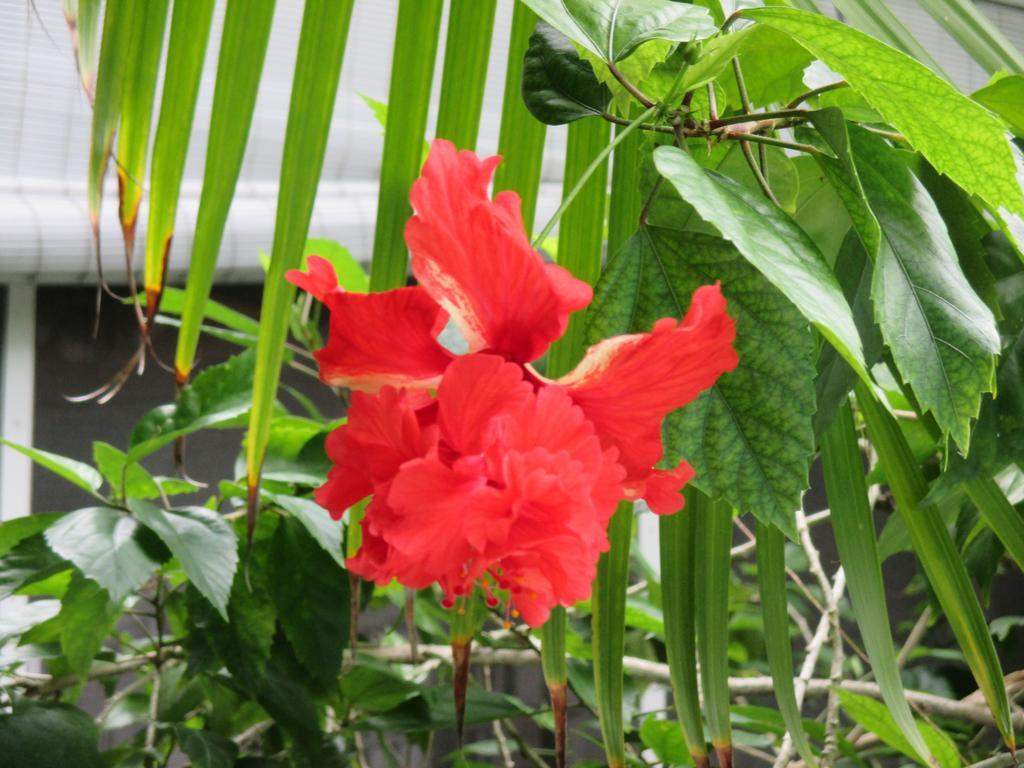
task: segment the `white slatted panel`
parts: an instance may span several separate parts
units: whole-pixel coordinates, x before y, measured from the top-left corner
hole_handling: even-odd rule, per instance
[[[0,0],[0,233],[0,281],[33,276],[47,282],[79,282],[93,279],[90,235],[84,199],[91,110],[79,86],[72,58],[70,42],[59,1],[37,0],[38,18],[24,0]],[[381,129],[358,93],[386,101],[397,0],[360,0],[355,7],[311,235],[334,238],[365,259],[371,247],[382,139]],[[258,250],[270,248],[276,204],[276,191],[302,8],[302,0],[279,0],[238,192],[229,217],[220,263],[221,279],[250,280],[259,276]],[[180,277],[187,265],[204,163],[224,3],[220,1],[216,10],[187,164],[172,256],[172,277]],[[500,0],[481,129],[480,152],[493,154],[497,145],[512,1]],[[553,129],[550,134],[540,206],[541,219],[558,205],[565,129]],[[111,177],[101,228],[105,264],[116,275],[123,260],[114,202],[116,194]],[[444,45],[438,55],[435,82],[440,83]],[[433,131],[437,87],[428,131]]]

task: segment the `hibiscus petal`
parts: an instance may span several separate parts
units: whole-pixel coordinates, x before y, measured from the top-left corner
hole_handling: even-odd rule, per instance
[[[572,397],[596,428],[603,445],[618,448],[620,462],[628,471],[627,480],[642,495],[642,485],[652,473],[652,468],[662,457],[661,422],[668,413],[689,403],[703,390],[711,387],[720,375],[735,368],[739,359],[732,345],[736,326],[727,313],[725,300],[717,285],[700,287],[694,294],[689,310],[681,323],[671,318],[663,318],[655,323],[650,333],[613,337],[591,347],[578,367],[557,382],[568,389]],[[653,489],[658,507],[665,508],[665,478],[656,477]]]
[[[471,354],[458,357],[450,364],[438,389],[438,419],[442,436],[451,448],[460,453],[467,454],[480,453],[485,445],[493,439],[493,420],[500,415],[519,408],[534,396],[532,386],[524,381],[522,368],[495,355]]]
[[[373,392],[384,386],[428,388],[436,386],[452,357],[436,340],[447,320],[447,315],[423,288],[412,287],[371,294],[348,293],[339,288],[331,263],[318,257],[310,257],[308,274],[294,270],[287,273],[287,279],[309,292],[326,305],[330,312],[329,336],[326,347],[314,353],[320,368],[320,377],[326,384]]]
[[[412,268],[421,285],[450,313],[474,353],[487,348],[524,364],[541,356],[549,344],[565,331],[569,314],[590,302],[592,289],[563,270],[546,264],[530,245],[522,224],[518,195],[503,191],[492,202],[486,191],[499,157],[481,159],[469,151],[458,152],[449,141],[435,140],[420,177],[413,185],[410,197],[415,213],[406,226],[406,239],[412,255]]]
[[[404,572],[395,574],[402,583],[409,584],[422,578],[469,585],[484,572],[488,563],[480,556],[490,543],[506,537],[509,524],[508,509],[497,489],[487,485],[487,478],[475,470],[466,471],[463,466],[448,467],[435,456],[409,462],[403,466],[389,490],[387,501],[394,515],[388,523],[385,536],[390,544],[408,560],[409,566]]]
[[[673,470],[653,470],[644,483],[643,488],[638,495],[643,497],[652,511],[660,515],[673,514],[684,507],[684,498],[681,493],[683,488],[693,477],[695,473],[692,467],[684,460]]]
[[[430,400],[426,393],[400,391],[387,387],[375,396],[357,392],[353,394],[347,422],[331,432],[326,441],[326,451],[333,464],[326,482],[316,491],[316,501],[331,513],[338,520],[349,507],[392,480],[404,462],[426,455],[436,438],[436,429],[422,426],[418,417],[420,411],[429,406]]]

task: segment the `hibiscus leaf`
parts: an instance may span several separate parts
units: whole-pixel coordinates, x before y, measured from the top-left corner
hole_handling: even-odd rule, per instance
[[[863,728],[879,737],[883,742],[901,753],[926,765],[918,753],[904,735],[883,703],[869,697],[846,690],[839,689],[838,693],[843,710]],[[956,768],[962,764],[956,746],[948,736],[929,723],[915,720],[915,724],[920,733],[920,737],[926,744],[934,757],[935,763],[940,768]]]
[[[1000,119],[962,94],[921,63],[853,28],[822,15],[778,7],[743,10],[743,16],[785,32],[838,73],[918,151],[938,170],[970,193],[977,195],[999,214],[1018,241],[1024,234],[1024,193],[1017,178],[1019,164]]]
[[[656,167],[703,219],[717,228],[724,238],[734,243],[743,256],[794,304],[821,332],[863,378],[867,379],[861,343],[852,314],[836,278],[813,242],[789,216],[758,194],[750,191],[728,177],[702,168],[689,154],[675,147],[663,146],[654,151]]]
[[[855,321],[864,344],[865,356],[868,365],[873,365],[881,359],[883,344],[880,332],[874,322],[874,309],[871,301],[872,263],[852,227],[847,233],[835,261],[834,271],[853,310]],[[813,419],[815,435],[819,438],[826,429],[840,404],[851,391],[857,380],[857,375],[830,344],[821,348],[816,364],[817,374],[815,383],[817,408]]]
[[[136,424],[131,436],[127,460],[134,462],[150,454],[179,437],[202,429],[231,423],[248,413],[250,406],[255,355],[250,349],[223,363],[206,369],[190,384],[182,389],[176,403],[158,407],[148,413]]]
[[[850,149],[849,137],[845,119],[841,110],[835,106],[811,113],[810,121],[825,144],[835,157],[819,154],[815,158],[846,208],[856,231],[868,253],[873,257],[878,252],[881,236],[880,227],[867,201]]]
[[[973,94],[972,98],[987,107],[1000,116],[1017,136],[1024,136],[1024,75],[1017,74],[998,78]]]
[[[231,739],[216,733],[209,731],[190,728],[182,724],[175,724],[174,733],[181,749],[189,758],[195,768],[233,768],[238,754],[238,746]]]
[[[99,490],[103,483],[103,477],[97,470],[88,465],[66,457],[18,444],[0,437],[0,444],[16,451],[26,456],[37,464],[93,495]]]
[[[339,566],[345,568],[345,554],[343,548],[343,527],[340,521],[333,520],[327,511],[314,501],[297,497],[263,493],[305,526],[308,532]]]
[[[100,584],[109,593],[112,600],[119,601],[144,582],[156,566],[138,542],[139,524],[134,518],[111,508],[94,507],[75,511],[65,516],[51,526],[45,533],[46,540],[52,550],[63,558],[72,562],[86,576]]]
[[[684,457],[696,468],[695,486],[715,497],[724,497],[736,508],[744,509],[794,535],[794,512],[807,485],[809,458],[814,448],[810,417],[814,411],[813,365],[814,339],[805,321],[790,303],[725,240],[703,234],[651,227],[640,230],[610,262],[598,286],[590,319],[589,336],[592,341],[617,334],[649,330],[655,319],[667,316],[682,317],[695,288],[719,280],[731,315],[737,322],[736,348],[741,362],[735,371],[723,375],[711,390],[667,418],[663,430],[667,460],[673,464]]]
[[[708,11],[702,7],[666,0],[524,0],[544,21],[605,61],[613,63],[627,57],[644,41],[657,39],[684,42],[706,38],[718,31]]]
[[[106,590],[94,581],[74,572],[66,592],[61,601],[61,609],[58,619],[60,626],[60,645],[71,672],[81,676],[88,672],[94,658],[102,646],[120,612],[118,602],[112,602]]]
[[[4,756],[5,768],[103,768],[106,764],[97,747],[97,732],[91,716],[79,709],[63,704],[22,704],[11,714],[0,715],[0,755]]]
[[[527,108],[536,119],[546,124],[557,125],[600,114],[608,109],[612,94],[608,87],[599,82],[590,63],[581,58],[567,37],[550,25],[538,22],[526,53],[523,66],[522,97]]]
[[[140,500],[129,500],[129,507],[140,522],[155,533],[166,545],[181,564],[192,583],[223,617],[227,617],[227,604],[238,561],[236,536],[228,523],[217,514],[203,507],[191,507],[165,511],[150,503]]]
[[[922,407],[932,413],[939,425],[964,451],[968,447],[971,420],[979,414],[982,394],[993,389],[996,356],[1001,345],[993,314],[974,292],[958,265],[957,255],[934,201],[895,151],[860,128],[850,132],[858,169],[870,203],[881,225],[883,236],[874,269],[872,289],[876,317],[902,377],[911,385]]]
[[[337,566],[299,520],[293,516],[280,520],[272,540],[267,565],[269,590],[285,633],[298,659],[317,681],[334,681],[341,667],[342,654],[348,640],[350,615],[349,582],[345,572]]]

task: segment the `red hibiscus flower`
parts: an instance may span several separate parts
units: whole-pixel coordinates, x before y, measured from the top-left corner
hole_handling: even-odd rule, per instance
[[[619,500],[643,498],[657,514],[675,513],[683,506],[682,487],[694,474],[686,461],[671,470],[654,469],[662,457],[661,423],[666,414],[687,404],[739,361],[731,345],[736,332],[717,284],[696,290],[685,318],[659,320],[649,333],[613,337],[592,347],[575,370],[558,380],[548,380],[530,367],[565,330],[570,314],[591,302],[592,289],[559,266],[544,263],[526,238],[516,193],[501,192],[491,201],[486,190],[499,157],[482,159],[437,139],[410,196],[415,213],[405,229],[418,286],[367,295],[343,292],[328,261],[311,257],[308,273],[291,271],[287,278],[322,301],[331,312],[327,347],[316,353],[323,381],[355,390],[347,422],[330,435],[326,450],[335,465],[315,498],[337,519],[356,502],[373,494],[362,523],[363,544],[348,566],[355,573],[383,585],[394,579],[415,589],[439,582],[447,605],[479,585],[493,605],[500,590],[530,626],[540,625],[555,605],[569,606],[589,595],[599,553],[607,549],[606,526]],[[468,345],[468,354],[455,355],[437,341],[450,318]]]

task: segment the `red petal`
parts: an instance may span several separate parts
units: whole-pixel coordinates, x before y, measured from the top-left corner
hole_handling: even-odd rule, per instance
[[[326,450],[334,465],[325,484],[318,489],[315,500],[336,518],[340,518],[348,508],[374,491],[377,487],[390,482],[404,462],[424,456],[436,440],[436,429],[424,428],[418,418],[418,411],[429,404],[429,397],[424,393],[408,393],[386,388],[376,395],[354,392],[347,422],[337,428],[327,437]]]
[[[692,467],[685,461],[672,470],[654,470],[646,480],[643,489],[639,494],[643,497],[652,511],[659,515],[672,514],[679,511],[684,506],[684,498],[681,492],[683,488],[693,477],[695,473]]]
[[[449,366],[438,389],[438,419],[442,435],[450,447],[461,453],[478,453],[492,440],[491,423],[496,416],[521,407],[534,395],[530,384],[524,382],[522,368],[495,355],[471,354],[457,357]]]
[[[405,229],[415,275],[432,297],[451,314],[469,344],[470,351],[488,349],[524,363],[541,356],[549,344],[564,332],[570,314],[590,302],[591,288],[560,269],[546,265],[530,245],[523,227],[517,194],[503,191],[492,202],[486,191],[499,157],[481,159],[469,151],[457,152],[449,141],[435,140],[421,176],[413,186],[410,197],[415,213]]]
[[[734,322],[726,312],[726,303],[718,285],[701,287],[694,294],[690,308],[681,324],[669,317],[656,321],[651,333],[620,336],[605,340],[590,348],[578,368],[557,382],[568,388],[572,397],[595,426],[603,444],[619,448],[621,463],[628,472],[627,478],[638,492],[663,454],[660,430],[664,416],[690,402],[703,390],[711,387],[720,375],[735,368],[739,359],[731,344],[735,336]],[[656,480],[657,505],[665,509],[663,480]]]
[[[481,558],[482,551],[490,541],[499,540],[507,534],[508,524],[507,507],[496,489],[487,485],[487,478],[473,467],[466,467],[459,463],[450,468],[434,457],[409,462],[401,469],[390,489],[387,501],[394,514],[387,526],[386,539],[406,560],[402,571],[395,574],[402,583],[413,586],[422,580],[469,586],[484,571],[488,563]]]
[[[326,384],[373,392],[386,385],[401,387],[434,387],[452,357],[436,340],[448,317],[421,287],[402,288],[375,294],[348,293],[339,288],[331,263],[318,257],[309,257],[309,274],[296,271],[288,272],[288,279],[311,293],[326,305],[330,312],[329,336],[326,346],[315,353],[320,369],[321,378]]]

